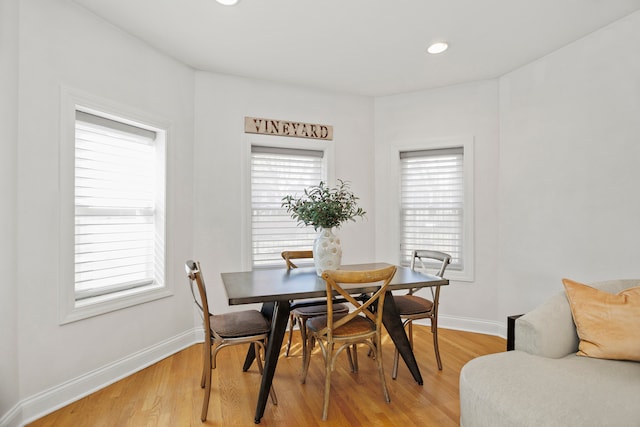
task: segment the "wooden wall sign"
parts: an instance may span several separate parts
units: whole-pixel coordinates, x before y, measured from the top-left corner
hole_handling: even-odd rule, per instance
[[[268,119],[261,118],[245,117],[245,133],[264,134],[271,135],[318,139],[325,140],[333,140],[333,127],[328,125],[315,124],[280,120]]]

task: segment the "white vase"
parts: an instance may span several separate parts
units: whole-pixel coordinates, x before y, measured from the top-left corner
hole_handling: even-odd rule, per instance
[[[340,240],[332,231],[332,229],[320,229],[318,236],[314,241],[313,252],[313,257],[317,275],[321,276],[324,270],[334,270],[339,269],[341,264],[342,252]]]

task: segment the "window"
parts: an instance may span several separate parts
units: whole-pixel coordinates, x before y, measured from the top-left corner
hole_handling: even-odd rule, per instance
[[[77,303],[90,299],[146,287],[161,287],[164,282],[164,162],[159,160],[165,156],[158,152],[157,133],[152,130],[78,110],[76,114],[75,131],[75,173],[74,177],[75,235],[74,255],[75,275],[75,299]]]
[[[452,262],[448,270],[470,272],[471,268],[467,264],[471,262],[470,219],[469,203],[470,189],[466,188],[468,180],[464,147],[449,147],[434,149],[400,151],[400,263],[408,266],[413,249],[427,249],[443,251],[452,255]]]
[[[166,153],[170,122],[131,107],[62,86],[61,95],[61,107],[59,176],[60,188],[59,227],[60,239],[58,290],[59,321],[61,325],[173,295],[173,284],[165,280],[166,238]]]
[[[282,198],[289,194],[302,194],[305,188],[318,183],[322,180],[326,180],[324,151],[320,150],[296,149],[251,145],[251,203],[252,267],[259,267],[273,265],[282,265],[281,250],[310,250],[317,233],[310,227],[299,226],[281,206]]]

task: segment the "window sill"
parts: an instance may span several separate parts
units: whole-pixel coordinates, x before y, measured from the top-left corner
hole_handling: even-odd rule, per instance
[[[150,285],[85,299],[78,301],[73,301],[73,307],[62,312],[59,323],[62,325],[118,310],[130,307],[163,298],[171,296],[172,292],[165,286],[160,286],[156,284]]]

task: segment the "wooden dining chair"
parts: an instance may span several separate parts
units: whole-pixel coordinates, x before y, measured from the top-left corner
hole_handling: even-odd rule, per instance
[[[288,358],[292,341],[293,330],[296,325],[298,326],[301,336],[303,363],[307,348],[307,336],[306,321],[310,318],[327,314],[327,307],[326,303],[323,299],[315,304],[311,300],[310,305],[295,308],[290,312],[288,337],[285,354]],[[310,250],[300,250],[296,251],[284,251],[280,254],[286,263],[288,270],[294,269],[298,267],[292,260],[307,259],[313,259],[313,252]],[[343,304],[334,304],[333,309],[335,314],[347,313],[349,310],[347,305]],[[353,362],[349,359],[352,369],[354,370]]]
[[[212,370],[216,368],[216,355],[222,348],[234,345],[247,344],[254,345],[257,364],[260,373],[262,374],[263,367],[260,355],[260,350],[264,351],[266,343],[270,330],[270,324],[260,312],[256,310],[239,311],[216,315],[210,312],[204,280],[199,262],[188,260],[185,264],[185,268],[189,281],[190,288],[195,304],[199,307],[203,320],[204,337],[203,350],[203,369],[201,379],[201,386],[205,391],[201,415],[201,422],[206,420],[210,398]],[[272,387],[270,394],[273,404],[277,404],[277,397]],[[199,292],[194,292],[194,283]]]
[[[408,338],[413,349],[413,321],[420,319],[429,319],[434,343],[434,348],[438,369],[442,371],[442,364],[439,351],[438,342],[437,326],[438,322],[438,311],[440,291],[441,286],[433,286],[428,288],[430,289],[432,298],[431,300],[415,295],[415,292],[419,289],[410,289],[406,295],[395,295],[393,296],[396,307],[403,321],[403,326],[408,329]],[[451,256],[443,252],[428,250],[413,250],[410,266],[411,270],[416,270],[416,259],[420,264],[418,268],[426,273],[431,265],[438,272],[434,273],[439,277],[443,277],[446,269],[451,261]],[[393,379],[397,378],[399,355],[397,347],[394,353],[394,360],[392,374]]]
[[[381,336],[384,302],[387,289],[396,271],[396,266],[392,265],[382,269],[362,271],[334,270],[324,271],[322,277],[326,282],[327,304],[327,314],[323,316],[312,317],[306,321],[310,339],[316,340],[321,348],[325,364],[325,383],[322,421],[327,419],[329,402],[331,374],[338,356],[342,351],[358,344],[366,344],[375,356],[384,397],[387,403],[390,401],[383,370]],[[345,284],[366,284],[381,286],[364,301],[357,299],[341,286]],[[335,292],[353,306],[353,310],[344,315],[336,316],[333,309],[333,298]],[[303,371],[303,383],[305,382],[311,357],[309,350],[305,355],[305,361]]]

